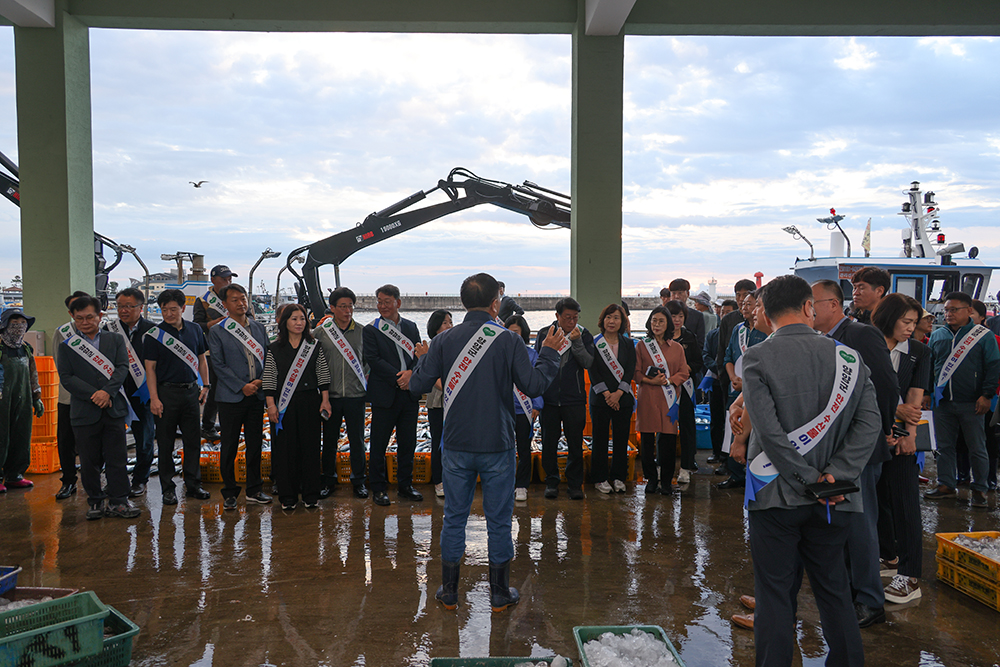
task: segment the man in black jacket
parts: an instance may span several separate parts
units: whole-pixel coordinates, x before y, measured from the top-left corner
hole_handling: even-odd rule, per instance
[[[750,279],[741,279],[734,285],[735,301],[736,307],[730,312],[722,317],[719,324],[718,349],[714,351],[716,359],[717,374],[722,396],[728,397],[730,390],[730,379],[726,371],[724,358],[734,329],[744,321],[740,308],[745,297],[756,289],[756,284]],[[721,475],[729,475],[729,472],[723,464],[714,473]],[[720,452],[719,461],[724,463],[728,455]]]
[[[127,454],[125,435],[125,422],[129,413],[128,401],[120,390],[129,372],[125,342],[120,336],[100,331],[100,304],[96,298],[89,296],[76,299],[69,307],[79,334],[66,340],[58,362],[58,370],[61,381],[71,395],[70,413],[81,467],[80,474],[90,507],[87,513],[87,520],[100,519],[104,515],[125,518],[139,517],[140,510],[129,503],[129,482],[126,468]],[[107,494],[102,487],[101,476],[102,464],[107,478]]]
[[[511,315],[523,315],[524,311],[516,301],[512,297],[505,295],[505,285],[502,281],[498,281],[500,292],[500,308],[497,320],[502,323],[506,321]]]
[[[671,300],[680,302],[684,309],[685,313],[684,327],[693,333],[698,342],[699,348],[704,345],[706,330],[705,319],[700,312],[687,306],[687,301],[690,296],[690,282],[685,279],[679,278],[671,281],[666,289],[660,291],[661,303],[665,306]]]
[[[855,607],[860,627],[864,627],[885,621],[884,603],[885,598],[880,576],[878,540],[878,504],[876,487],[881,471],[882,464],[891,458],[890,445],[896,445],[892,430],[895,420],[895,411],[899,401],[898,379],[892,367],[889,351],[882,333],[874,327],[852,321],[843,314],[843,293],[837,281],[823,280],[812,284],[816,314],[814,328],[858,351],[869,370],[882,420],[882,431],[859,481],[864,511],[852,519],[849,530],[848,545],[851,585],[855,593]]]
[[[207,341],[210,328],[222,321],[228,315],[221,295],[222,291],[232,283],[233,278],[238,276],[225,265],[216,265],[211,269],[210,276],[212,287],[202,296],[195,300],[193,315],[193,322],[201,327],[204,336]],[[208,353],[210,389],[202,411],[202,437],[212,441],[219,441],[220,434],[216,427],[218,409],[215,397],[215,389],[217,378],[211,362],[211,355]]]
[[[370,369],[367,391],[367,396],[372,408],[372,419],[370,437],[369,480],[374,502],[379,505],[389,505],[385,451],[394,428],[397,445],[397,492],[399,497],[417,501],[423,500],[423,496],[412,487],[413,458],[415,450],[419,399],[409,392],[409,380],[417,359],[415,348],[421,341],[416,323],[399,316],[401,301],[398,287],[388,284],[376,290],[377,307],[381,316],[363,329],[363,356]]]
[[[567,296],[556,303],[556,322],[538,331],[535,349],[540,352],[547,335],[558,327],[565,333],[566,340],[559,350],[560,368],[556,379],[543,396],[545,403],[540,416],[542,440],[542,464],[546,474],[546,498],[556,498],[558,494],[559,477],[557,448],[561,432],[565,435],[568,447],[566,474],[569,497],[573,499],[584,499],[583,487],[584,477],[582,447],[586,416],[587,395],[583,373],[593,362],[595,350],[592,334],[579,324],[580,303]]]

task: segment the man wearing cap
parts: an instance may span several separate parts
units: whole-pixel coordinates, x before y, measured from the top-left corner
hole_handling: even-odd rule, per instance
[[[0,468],[3,474],[0,478],[0,493],[6,492],[7,488],[29,488],[33,486],[32,482],[22,478],[30,463],[30,447],[33,411],[36,416],[41,417],[43,413],[39,380],[31,346],[24,341],[24,335],[34,322],[36,318],[26,316],[20,309],[12,308],[0,313]]]
[[[198,297],[195,302],[193,317],[194,323],[200,325],[207,341],[209,330],[228,316],[223,299],[220,296],[222,290],[231,284],[233,278],[238,276],[225,265],[216,265],[211,269],[210,276],[212,286],[202,297]],[[216,427],[216,421],[218,410],[215,395],[215,389],[217,382],[217,376],[209,352],[208,356],[211,387],[204,405],[202,416],[202,437],[208,440],[218,441],[221,437]]]
[[[706,291],[701,291],[690,298],[694,303],[694,309],[702,314],[705,320],[705,328],[706,332],[717,328],[718,324],[718,318],[713,311],[711,299]]]

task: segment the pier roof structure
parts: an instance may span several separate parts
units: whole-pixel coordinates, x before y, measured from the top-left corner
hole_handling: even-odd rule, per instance
[[[39,318],[37,328],[50,331],[65,318],[61,299],[75,289],[93,291],[93,178],[89,37],[90,28],[286,32],[295,31],[572,34],[571,190],[573,209],[571,240],[571,292],[589,313],[621,298],[621,259],[624,41],[626,35],[869,36],[953,36],[1000,35],[1000,3],[988,0],[946,3],[935,0],[846,0],[836,3],[795,0],[475,0],[367,0],[363,2],[320,0],[174,0],[170,2],[136,2],[132,0],[0,0],[0,17],[14,27],[21,196],[21,254],[26,307]]]

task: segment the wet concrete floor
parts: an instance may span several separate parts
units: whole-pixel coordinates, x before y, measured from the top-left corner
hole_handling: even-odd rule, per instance
[[[474,505],[457,612],[444,611],[432,598],[440,581],[439,536],[444,505],[427,485],[423,503],[397,502],[386,508],[353,498],[345,485],[317,509],[284,514],[277,506],[245,506],[224,514],[217,485],[205,485],[214,494],[208,502],[181,498],[178,507],[162,507],[157,481],[152,481],[138,520],[105,519],[88,523],[83,492],[67,501],[54,501],[60,475],[34,475],[35,489],[0,495],[0,564],[21,564],[20,585],[89,589],[139,624],[132,664],[194,666],[290,665],[373,666],[427,665],[431,657],[563,655],[578,659],[572,628],[578,625],[656,624],[663,627],[689,667],[754,664],[753,633],[734,627],[728,617],[741,611],[737,597],[754,592],[741,492],[718,490],[704,451],[698,454],[701,470],[677,497],[644,496],[641,486],[610,498],[588,488],[585,501],[544,500],[540,484],[531,488],[528,503],[518,503],[514,517],[516,551],[511,584],[521,589],[522,603],[505,613],[492,614],[488,600],[486,534],[480,504]],[[888,606],[888,623],[862,631],[869,665],[994,665],[1000,661],[1000,614],[935,580],[935,532],[1000,530],[996,493],[989,496],[990,510],[974,510],[950,500],[935,504],[924,501],[923,599],[904,608]],[[825,650],[816,607],[806,583],[800,596],[797,665],[823,665]]]

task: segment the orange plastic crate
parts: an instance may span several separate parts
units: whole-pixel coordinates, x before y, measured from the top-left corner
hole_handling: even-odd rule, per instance
[[[43,393],[42,401],[44,408],[44,412],[41,418],[32,417],[32,431],[31,438],[32,442],[45,442],[54,440],[57,436],[58,415],[57,402],[57,395],[50,398],[45,398]]]
[[[27,470],[28,473],[37,474],[48,474],[60,471],[60,465],[57,446],[54,438],[50,440],[39,442],[32,442],[30,446],[30,464]]]
[[[937,549],[936,556],[939,561],[946,561],[950,564],[984,579],[995,585],[1000,585],[1000,562],[989,558],[977,552],[955,543],[954,540],[961,534],[973,539],[994,538],[1000,538],[1000,531],[983,531],[981,532],[951,533],[937,533],[935,536],[937,540]]]
[[[347,484],[351,483],[351,474],[352,472],[350,460],[350,452],[337,452],[337,473],[338,483],[343,484]],[[366,475],[367,473],[367,462],[370,453],[366,452]]]
[[[559,454],[557,458],[557,464],[559,472],[560,481],[565,482],[567,481],[566,474],[566,468],[568,460],[568,456],[565,454]],[[539,453],[538,462],[539,479],[543,482],[546,480],[547,474],[542,463],[541,455]],[[584,456],[587,457],[590,453],[585,451]]]
[[[397,456],[395,451],[387,451],[385,455],[386,463],[386,470],[387,480],[389,484],[397,484]]]
[[[1000,611],[1000,588],[996,583],[954,564],[950,561],[938,555],[936,559],[937,565],[937,578],[947,584],[995,610]]]
[[[237,453],[235,474],[237,483],[246,483],[246,464],[245,451],[241,451]],[[263,450],[261,454],[261,479],[267,481],[271,475],[271,450]],[[204,476],[204,467],[203,469],[203,478]]]
[[[412,483],[417,484],[426,484],[431,482],[432,473],[431,460],[431,452],[416,452],[414,455],[414,460],[412,478]]]

